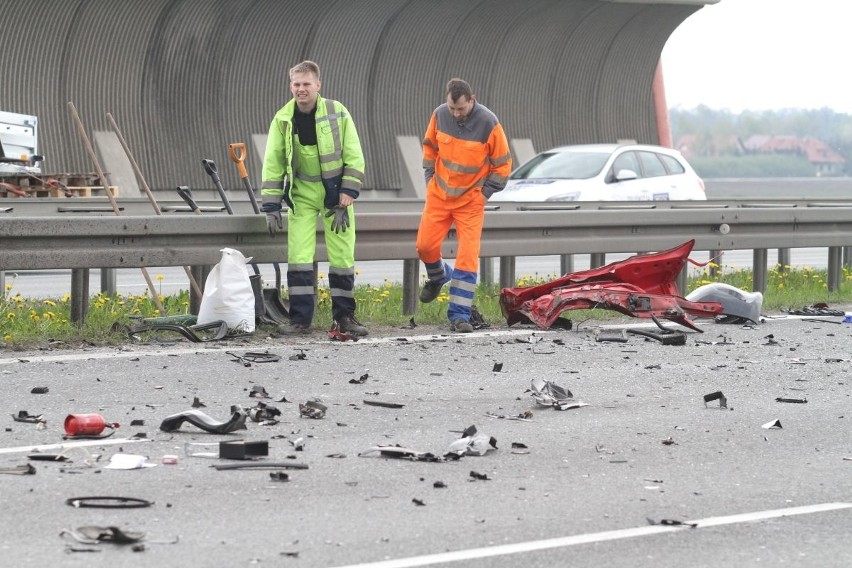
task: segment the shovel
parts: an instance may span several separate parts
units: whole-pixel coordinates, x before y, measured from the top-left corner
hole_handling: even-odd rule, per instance
[[[258,204],[245,164],[245,143],[235,143],[229,145],[229,155],[232,161],[236,164],[240,178],[241,178],[248,194],[255,214],[259,214],[260,210]]]

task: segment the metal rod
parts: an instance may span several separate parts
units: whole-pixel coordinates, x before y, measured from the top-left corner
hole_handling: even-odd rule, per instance
[[[111,113],[106,113],[107,118],[121,145],[129,161],[140,184],[147,196],[157,216],[158,215],[163,215],[159,205],[144,177],[141,170]],[[189,266],[183,266],[184,270],[194,291],[199,297],[203,295],[202,290],[195,278]]]
[[[102,168],[89,139],[82,122],[73,103],[69,101],[68,106],[77,129],[84,144],[84,147],[98,174],[99,178],[104,185],[105,192],[116,216],[121,216],[121,211],[110,189]],[[166,313],[153,282],[146,268],[142,267],[140,269],[146,282],[153,301],[161,315],[166,315]]]

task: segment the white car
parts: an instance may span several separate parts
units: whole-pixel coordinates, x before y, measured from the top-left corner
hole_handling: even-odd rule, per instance
[[[591,144],[559,147],[540,153],[513,171],[505,188],[491,197],[489,201],[519,201],[542,202],[580,201],[706,200],[704,183],[678,151],[658,146],[644,145]]]

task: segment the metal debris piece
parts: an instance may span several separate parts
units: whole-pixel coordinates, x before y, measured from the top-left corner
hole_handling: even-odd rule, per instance
[[[280,361],[281,357],[277,354],[271,353],[268,350],[263,352],[256,352],[250,351],[240,355],[227,351],[225,353],[232,356],[234,362],[241,362],[245,367],[250,367],[252,363],[267,363]]]
[[[492,372],[501,372],[503,367],[503,363],[501,362],[497,362],[499,363],[494,363],[492,370]]]
[[[438,489],[448,488],[447,487],[447,485],[442,481],[435,481],[433,484],[433,488]]]
[[[487,474],[480,473],[472,470],[469,474],[469,477],[473,479],[474,480],[490,480],[490,479]]]
[[[359,457],[366,457],[377,453],[382,457],[386,457],[400,459],[407,459],[413,461],[436,462],[442,462],[446,460],[429,452],[422,452],[408,448],[405,448],[398,445],[378,445],[358,454]]]
[[[132,419],[130,423],[130,426],[144,426],[145,422],[144,419]]]
[[[621,333],[618,333],[614,335],[608,335],[600,334],[596,335],[595,340],[597,342],[608,342],[627,343],[628,339]]]
[[[139,508],[144,508],[152,506],[154,502],[139,498],[127,497],[99,496],[86,496],[82,497],[74,497],[66,499],[66,505],[78,508],[99,508],[116,509]]]
[[[788,403],[803,404],[808,402],[807,399],[787,398],[782,397],[778,397],[774,400],[777,402]]]
[[[782,429],[782,424],[781,426],[780,420],[776,419],[762,425],[762,428],[767,429]]]
[[[307,357],[303,350],[299,350],[299,353],[289,356],[288,360],[295,361],[302,360],[306,360]]]
[[[414,498],[413,497],[412,502],[417,506],[424,506],[426,505],[424,501],[420,499]]]
[[[498,449],[496,438],[478,433],[475,425],[471,425],[463,432],[462,437],[452,443],[443,457],[448,458],[453,456],[483,456],[489,451]]]
[[[845,316],[845,312],[841,310],[834,310],[829,308],[828,304],[821,302],[798,309],[781,310],[791,315],[824,316],[834,316],[843,317]]]
[[[553,382],[538,378],[532,380],[531,385],[532,396],[537,404],[541,406],[553,407],[558,410],[565,410],[583,407],[588,405],[582,402],[573,400],[573,395],[569,389],[560,386]]]
[[[665,438],[667,439],[662,440],[662,444],[665,445],[677,445],[675,441],[674,441],[672,437]]]
[[[269,455],[269,450],[268,441],[265,440],[257,441],[232,440],[234,441],[219,441],[219,452],[218,457],[224,459],[246,460]]]
[[[278,423],[278,418],[283,413],[277,408],[260,401],[259,401],[256,406],[248,409],[246,409],[250,419],[254,422],[264,422],[264,425],[272,425]]]
[[[322,419],[327,411],[327,407],[321,403],[316,401],[308,401],[305,403],[299,403],[300,416],[313,419]]]
[[[366,399],[362,401],[366,405],[397,409],[404,408],[405,405],[401,403],[397,403],[380,401],[366,400]]]
[[[40,423],[46,423],[46,419],[45,419],[43,414],[35,415],[31,415],[25,410],[21,410],[16,414],[11,415],[14,421],[18,422],[39,424]]]
[[[270,472],[270,479],[273,481],[286,482],[290,481],[290,477],[288,473],[281,471]]]
[[[49,392],[49,388],[45,386],[41,386],[43,387],[36,387],[32,388],[30,392],[33,394],[45,394]]]
[[[34,475],[36,471],[35,467],[28,463],[20,465],[5,467],[0,467],[0,474],[21,475]]]
[[[144,537],[146,533],[140,532],[123,530],[118,527],[112,526],[101,527],[97,526],[83,526],[74,530],[64,529],[60,532],[60,536],[70,536],[75,540],[83,544],[97,544],[104,542],[119,544],[128,544],[139,543]]]
[[[309,465],[297,462],[270,462],[259,461],[255,462],[237,463],[221,464],[217,464],[210,466],[219,471],[227,470],[252,469],[309,469]]]
[[[259,385],[254,385],[249,393],[249,397],[256,398],[271,398],[271,397],[263,386]]]
[[[719,400],[719,409],[727,408],[727,400],[721,391],[716,391],[716,392],[704,395],[704,403],[706,409],[708,402]]]

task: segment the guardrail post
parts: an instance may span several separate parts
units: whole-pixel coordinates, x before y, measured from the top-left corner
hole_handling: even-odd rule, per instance
[[[487,285],[492,285],[494,282],[494,261],[493,257],[482,257],[480,260],[480,284]]]
[[[101,292],[107,295],[113,296],[117,293],[116,273],[116,269],[112,268],[100,268],[100,288]]]
[[[503,257],[500,257],[500,288],[511,288],[516,286],[516,258],[513,256],[507,256]]]
[[[827,279],[828,292],[837,291],[840,287],[842,268],[841,269],[842,253],[842,247],[833,246],[828,248]]]
[[[207,277],[212,269],[211,265],[193,265],[190,269],[193,276],[203,293]],[[190,286],[190,303],[189,310],[191,314],[195,315],[199,314],[202,297],[195,292],[192,286]]]
[[[604,266],[606,263],[606,253],[590,253],[590,268],[596,268]]]
[[[0,296],[1,296],[5,294],[5,271],[0,270]]]
[[[709,266],[708,274],[711,279],[718,278],[723,260],[724,251],[716,249],[718,250],[709,250],[709,257],[711,260]]]
[[[575,272],[574,265],[574,254],[564,254],[560,256],[560,276],[571,273]]]
[[[778,248],[778,271],[783,273],[787,271],[787,267],[791,265],[791,250],[788,248]]]
[[[848,246],[842,247],[843,251],[843,267],[852,267],[852,247]]]
[[[85,320],[89,303],[89,283],[90,269],[72,269],[71,274],[71,283],[70,314],[71,322],[82,324]]]
[[[403,262],[403,288],[402,309],[403,315],[415,315],[418,301],[419,275],[420,261],[413,259],[405,259]]]
[[[752,290],[765,293],[766,289],[767,273],[768,253],[768,249],[754,249],[753,254],[753,285]]]
[[[687,294],[688,276],[688,263],[686,263],[678,274],[675,282],[681,294],[681,296],[685,296]]]

